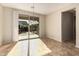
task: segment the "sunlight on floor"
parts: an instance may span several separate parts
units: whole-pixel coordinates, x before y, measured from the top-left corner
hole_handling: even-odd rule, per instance
[[[19,34],[19,40],[26,39],[28,39],[28,32],[24,32],[26,33]],[[31,32],[30,33],[30,38],[36,38],[40,36]]]
[[[38,39],[31,39],[30,42],[30,56],[41,56],[51,52],[51,50],[45,45],[41,39],[37,38]],[[8,54],[7,56],[27,56],[27,51],[28,47],[27,49],[28,45],[27,46],[28,41],[26,40],[22,41],[19,41],[14,47]]]

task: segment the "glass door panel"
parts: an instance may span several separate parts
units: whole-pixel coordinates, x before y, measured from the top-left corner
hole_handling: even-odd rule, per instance
[[[37,17],[30,16],[30,38],[33,39],[34,37],[34,39],[39,37],[39,18]]]
[[[21,14],[19,16],[19,21],[17,22],[19,22],[18,26],[19,30],[19,40],[24,40],[28,39],[28,32],[29,20],[29,16]]]

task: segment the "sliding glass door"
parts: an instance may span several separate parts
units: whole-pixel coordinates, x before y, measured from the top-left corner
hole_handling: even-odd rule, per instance
[[[18,31],[19,36],[19,40],[27,40],[29,36],[30,39],[34,39],[39,37],[39,18],[38,17],[28,16],[23,14],[19,14],[19,19],[18,23],[19,21],[18,25],[19,33]],[[29,27],[30,27],[30,28],[29,29]],[[28,35],[28,33],[29,33],[29,34]]]

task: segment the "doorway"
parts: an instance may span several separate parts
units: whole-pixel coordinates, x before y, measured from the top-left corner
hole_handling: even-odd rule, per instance
[[[75,46],[76,42],[76,13],[75,9],[71,9],[73,10],[67,10],[69,11],[62,12],[62,42],[63,42],[69,45]]]

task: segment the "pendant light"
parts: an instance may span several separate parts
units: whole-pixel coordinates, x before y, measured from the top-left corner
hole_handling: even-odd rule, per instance
[[[29,20],[28,31],[28,47],[27,56],[30,56],[30,22],[31,24],[30,20],[30,16],[29,15]],[[34,8],[34,3],[33,1],[33,6],[30,7],[33,9],[33,21],[34,19],[34,10],[35,6]]]

